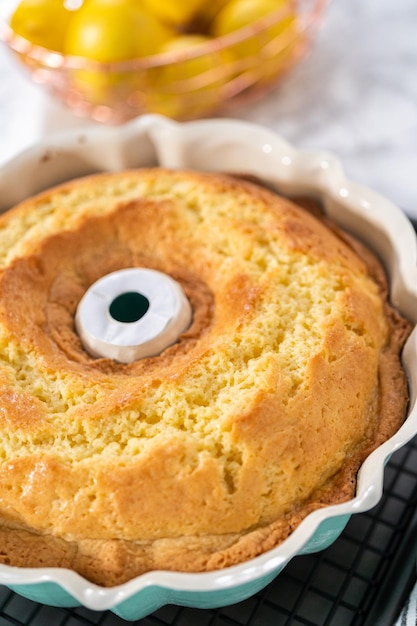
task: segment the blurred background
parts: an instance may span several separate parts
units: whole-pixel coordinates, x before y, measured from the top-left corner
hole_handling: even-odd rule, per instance
[[[417,216],[417,186],[415,182],[417,167],[417,2],[409,0],[332,0],[324,10],[307,53],[291,70],[278,79],[274,87],[254,100],[237,102],[215,114],[258,122],[275,130],[299,148],[324,149],[335,153],[340,158],[349,177],[383,193],[413,216]],[[23,148],[56,131],[91,124],[99,125],[103,123],[79,116],[39,85],[30,80],[28,71],[14,56],[6,45],[0,44],[0,165]]]

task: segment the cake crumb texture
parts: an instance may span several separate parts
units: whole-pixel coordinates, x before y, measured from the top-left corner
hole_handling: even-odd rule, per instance
[[[224,175],[152,168],[86,177],[60,186],[27,200],[0,218],[0,562],[21,566],[68,566],[100,585],[113,586],[151,569],[205,571],[241,562],[275,546],[287,536],[311,510],[353,497],[359,465],[372,450],[395,432],[406,415],[407,385],[399,354],[410,326],[389,304],[385,275],[374,254],[329,223],[293,203],[251,182]],[[105,274],[128,267],[147,267],[167,273],[181,284],[193,308],[193,321],[176,343],[157,356],[126,364],[88,355],[75,332],[74,317],[78,303],[89,286]]]

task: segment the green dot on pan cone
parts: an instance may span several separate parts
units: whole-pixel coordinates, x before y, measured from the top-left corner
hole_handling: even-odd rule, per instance
[[[150,304],[148,299],[142,293],[131,291],[133,292],[126,292],[121,294],[114,299],[110,305],[109,310],[111,317],[118,322],[129,323],[135,322],[141,319],[145,315],[149,308]]]

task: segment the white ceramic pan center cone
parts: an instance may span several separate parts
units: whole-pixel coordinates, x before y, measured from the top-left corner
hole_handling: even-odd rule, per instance
[[[78,307],[76,317],[76,328],[82,342],[87,351],[95,357],[110,358],[123,363],[129,363],[136,360],[157,355],[177,341],[179,337],[189,326],[192,315],[191,306],[180,285],[169,276],[159,271],[142,268],[130,268],[110,273],[98,280],[87,290]]]

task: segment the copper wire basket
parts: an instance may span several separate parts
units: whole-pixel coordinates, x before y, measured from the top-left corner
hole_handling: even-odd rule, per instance
[[[296,0],[251,24],[232,33],[179,52],[169,52],[117,63],[100,63],[80,57],[66,55],[35,45],[13,32],[8,23],[7,16],[0,17],[0,40],[15,54],[34,82],[45,86],[50,92],[77,114],[107,123],[120,123],[145,113],[156,113],[180,120],[196,119],[227,111],[237,103],[263,94],[283,76],[309,51],[328,0]]]

